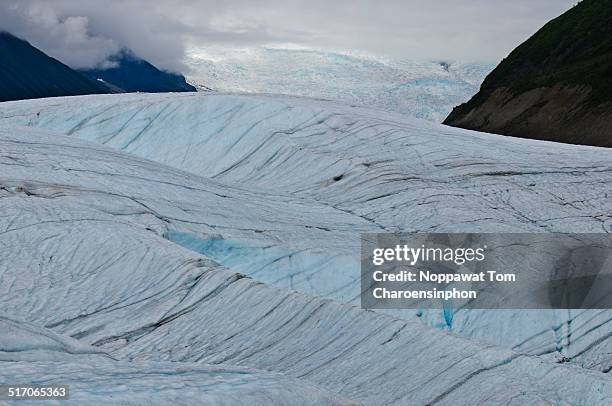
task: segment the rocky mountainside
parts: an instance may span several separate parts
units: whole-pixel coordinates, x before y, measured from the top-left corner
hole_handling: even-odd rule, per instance
[[[612,147],[612,0],[584,0],[565,13],[548,23],[511,53],[485,79],[478,93],[467,102],[455,108],[443,123],[458,127],[519,137],[539,139],[570,143]]]
[[[60,96],[106,93],[106,89],[55,59],[50,57],[27,42],[14,36],[7,32],[0,32],[0,101],[4,101],[37,98]]]

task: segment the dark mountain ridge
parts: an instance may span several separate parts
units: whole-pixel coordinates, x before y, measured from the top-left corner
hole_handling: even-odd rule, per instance
[[[0,102],[5,101],[49,97],[107,93],[138,92],[177,92],[196,91],[196,88],[186,82],[183,75],[161,71],[147,61],[136,56],[130,51],[125,49],[109,59],[116,65],[107,69],[92,69],[76,71],[33,46],[29,43],[7,32],[0,31]]]
[[[55,59],[50,57],[24,40],[18,38],[7,32],[0,31],[0,102],[14,100],[61,96],[107,93],[107,89],[94,82]]]
[[[467,102],[455,108],[443,123],[453,126],[513,136],[589,145],[612,147],[612,0],[584,0],[565,13],[551,21],[513,51],[486,77],[478,93]]]
[[[189,92],[196,91],[195,87],[187,83],[184,76],[175,73],[167,72],[160,70],[150,63],[138,57],[128,50],[124,49],[109,59],[116,66],[104,69],[95,69],[79,70],[92,80],[101,81],[114,91],[135,92]]]

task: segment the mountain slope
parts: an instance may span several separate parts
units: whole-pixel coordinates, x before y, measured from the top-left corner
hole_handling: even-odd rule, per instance
[[[164,200],[152,204],[168,222],[161,222],[164,235],[169,239],[263,282],[351,303],[359,299],[359,233],[384,231],[465,232],[609,232],[612,222],[610,196],[606,192],[612,182],[610,150],[488,135],[413,119],[401,115],[325,101],[285,96],[200,94],[119,95],[66,98],[61,102],[31,101],[5,103],[0,118],[1,125],[28,125],[101,143],[201,176],[217,184],[212,194],[203,195],[171,191],[161,193],[182,206],[186,212],[169,210]],[[610,311],[470,311],[444,312],[433,310],[420,314],[429,324],[523,352],[563,356],[584,367],[605,370],[612,366],[610,334],[612,330]],[[408,311],[394,316],[413,320],[415,312]]]
[[[248,227],[269,227],[253,235],[264,234],[270,241],[288,239],[334,241],[334,232],[312,228],[319,220],[337,228],[352,217],[315,202],[240,189],[72,137],[29,128],[3,125],[0,131],[0,197],[4,214],[0,217],[0,285],[2,314],[40,327],[26,329],[17,347],[30,349],[33,344],[57,353],[77,346],[84,355],[92,353],[90,344],[114,357],[118,363],[100,362],[93,365],[71,355],[56,364],[31,361],[4,364],[0,376],[40,382],[41,371],[50,383],[73,376],[81,403],[97,403],[100,393],[95,390],[99,381],[123,398],[164,403],[177,396],[176,389],[186,392],[176,404],[191,403],[198,395],[230,400],[247,395],[248,404],[265,404],[266,394],[279,404],[297,404],[289,395],[313,405],[350,404],[345,398],[371,405],[442,404],[538,404],[548,400],[561,404],[605,405],[612,396],[612,383],[605,374],[550,362],[494,346],[483,345],[409,321],[266,285],[221,266],[202,255],[185,249],[161,237],[165,228],[215,233],[249,233]],[[13,357],[16,342],[9,334],[7,352]],[[79,347],[66,337],[80,340]],[[332,225],[335,216],[344,218]]]
[[[0,32],[0,101],[27,99],[59,96],[107,93],[106,89],[53,58],[48,56],[25,41],[18,38],[7,32]]]
[[[479,92],[466,103],[455,108],[443,123],[448,125],[507,135],[572,143],[612,147],[612,48],[612,0],[583,0],[567,12],[548,23],[530,38],[518,47],[491,72],[484,81]]]
[[[113,88],[119,89],[125,92],[191,92],[196,91],[196,88],[186,82],[184,77],[178,74],[162,71],[146,61],[137,57],[128,50],[123,50],[108,60],[116,65],[105,69],[95,69],[81,70],[82,73],[91,79],[101,81]]]

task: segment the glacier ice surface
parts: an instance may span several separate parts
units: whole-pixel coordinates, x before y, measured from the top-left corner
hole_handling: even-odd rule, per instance
[[[464,102],[477,92],[480,84],[486,75],[494,68],[494,64],[447,61],[424,61],[397,59],[352,53],[302,48],[260,47],[235,48],[210,45],[188,48],[186,63],[191,69],[189,81],[203,88],[211,88],[217,91],[286,94],[336,100],[349,104],[363,105],[400,113],[441,123],[454,107]]]
[[[215,196],[205,210],[189,209],[191,218],[202,217],[197,225],[171,221],[163,226],[166,237],[217,260],[232,269],[268,283],[352,303],[357,301],[359,292],[358,233],[384,231],[457,232],[609,232],[612,223],[609,187],[612,181],[610,150],[511,138],[453,128],[392,113],[326,101],[287,96],[214,94],[120,95],[26,101],[5,104],[0,119],[8,125],[27,125],[92,140],[220,182],[216,189],[235,200],[235,194],[225,192],[233,188],[249,201],[257,194],[264,210],[255,210],[253,201],[247,203],[247,217]],[[534,354],[562,357],[587,367],[606,371],[610,366],[610,311],[496,311],[474,310],[453,313],[434,311],[418,312],[427,323],[483,341]],[[215,217],[227,222],[227,216],[236,216],[234,226],[206,226]],[[393,312],[396,317],[408,317],[405,312]],[[184,204],[198,206],[193,200]]]
[[[449,317],[437,312],[418,312],[429,323],[449,326],[453,333],[432,329],[406,313],[386,315],[362,310],[321,297],[352,303],[358,295],[358,233],[384,230],[427,231],[605,231],[610,222],[610,156],[607,150],[504,138],[445,127],[384,112],[301,98],[257,95],[145,95],[141,94],[40,100],[3,104],[0,114],[0,291],[2,314],[37,325],[103,351],[120,362],[158,362],[220,364],[267,370],[366,404],[521,402],[538,403],[548,398],[575,404],[607,404],[612,391],[607,375],[577,367],[609,368],[609,311],[459,312]],[[544,354],[560,351],[573,360],[565,365],[521,353]]]

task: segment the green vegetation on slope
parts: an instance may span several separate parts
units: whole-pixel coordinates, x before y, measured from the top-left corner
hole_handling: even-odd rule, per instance
[[[515,94],[539,87],[549,87],[559,83],[571,85],[590,85],[592,89],[588,103],[597,104],[612,100],[612,0],[584,0],[565,13],[549,22],[526,41],[514,50],[487,76],[481,87],[481,91],[468,102],[460,107],[462,112],[466,112],[484,101],[497,87],[509,87]]]

